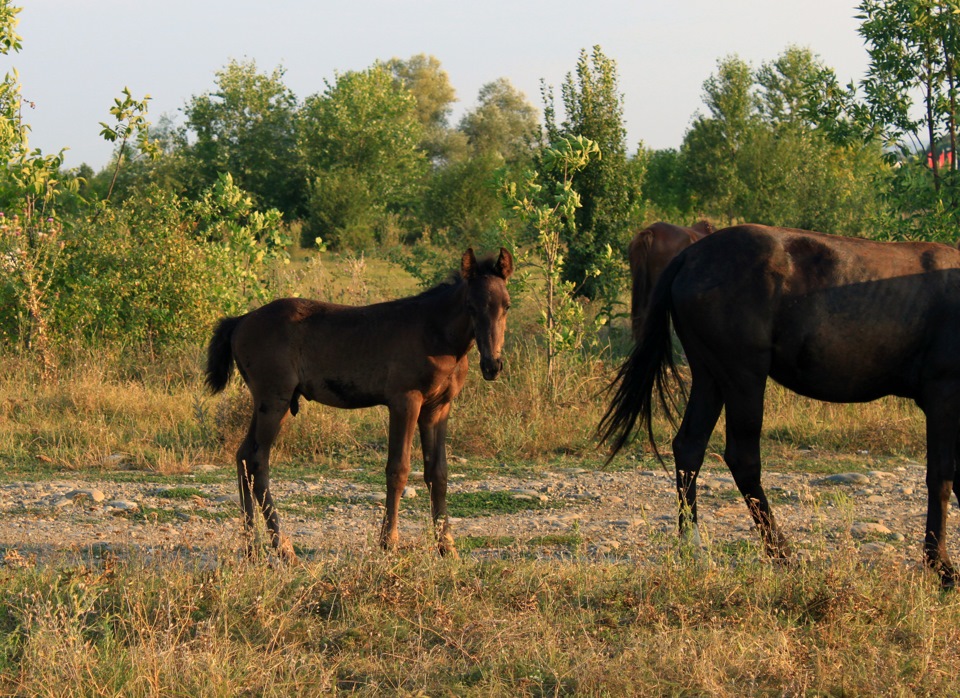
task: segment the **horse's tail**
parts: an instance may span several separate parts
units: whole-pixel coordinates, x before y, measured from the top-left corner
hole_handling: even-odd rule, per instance
[[[637,234],[630,245],[629,253],[632,281],[631,306],[631,329],[634,342],[639,340],[651,291],[651,280],[648,261],[653,243],[653,236],[649,230],[644,230]]]
[[[231,339],[234,331],[242,317],[226,317],[219,320],[207,349],[206,383],[213,393],[218,393],[225,388],[232,372],[234,361],[232,352]]]
[[[668,389],[669,372],[676,376],[670,329],[670,317],[672,304],[671,289],[674,280],[682,266],[682,255],[671,261],[655,285],[648,305],[646,317],[641,330],[640,338],[619,370],[608,390],[615,390],[614,396],[597,429],[597,436],[601,442],[612,442],[608,463],[630,438],[638,419],[641,425],[646,425],[648,437],[656,455],[660,459],[652,429],[652,403],[655,390],[659,402],[671,423],[676,424],[675,414],[678,410],[677,400]],[[685,391],[682,383],[677,379],[682,395]]]

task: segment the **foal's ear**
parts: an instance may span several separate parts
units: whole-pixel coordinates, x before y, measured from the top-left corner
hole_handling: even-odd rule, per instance
[[[465,280],[470,280],[475,276],[477,268],[477,261],[474,252],[472,248],[468,248],[462,257],[461,268],[461,277]]]
[[[513,272],[514,267],[513,258],[510,252],[501,246],[499,256],[496,263],[496,271],[505,281],[509,278]]]

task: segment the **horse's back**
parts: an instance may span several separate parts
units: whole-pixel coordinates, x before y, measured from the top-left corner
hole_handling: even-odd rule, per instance
[[[726,362],[755,366],[799,393],[835,401],[863,401],[889,393],[913,395],[922,379],[924,361],[944,364],[944,370],[960,370],[960,362],[945,349],[960,339],[960,252],[935,243],[885,243],[798,230],[747,225],[721,230],[685,251],[677,260],[678,270],[672,279],[671,298],[678,329],[688,353]]]

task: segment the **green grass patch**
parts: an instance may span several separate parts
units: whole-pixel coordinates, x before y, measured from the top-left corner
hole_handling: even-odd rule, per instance
[[[196,487],[190,486],[175,486],[161,491],[157,493],[158,498],[177,500],[189,500],[195,498],[207,499],[207,495],[203,491]]]
[[[496,549],[510,547],[516,544],[517,539],[513,536],[468,536],[458,537],[456,541],[456,547],[461,553],[465,553],[482,549]]]
[[[450,515],[457,517],[470,517],[517,513],[523,511],[547,509],[560,507],[560,503],[551,501],[543,502],[537,499],[528,499],[518,498],[514,493],[503,491],[477,491],[453,493],[448,495],[448,506]]]

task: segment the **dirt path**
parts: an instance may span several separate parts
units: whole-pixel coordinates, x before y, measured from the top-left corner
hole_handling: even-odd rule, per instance
[[[43,559],[68,551],[139,550],[147,552],[177,549],[207,555],[240,548],[236,494],[231,483],[163,486],[84,479],[0,485],[0,553]],[[507,554],[512,551],[537,555],[581,554],[655,559],[670,553],[677,541],[673,479],[662,470],[607,472],[567,469],[535,478],[492,477],[478,482],[453,476],[450,493],[491,492],[531,508],[514,513],[454,519],[454,531],[464,550],[473,555]],[[830,554],[838,549],[857,550],[861,556],[892,555],[914,564],[920,558],[925,502],[924,468],[908,461],[890,461],[883,470],[829,476],[765,471],[763,481],[778,520],[797,550],[804,555]],[[284,528],[305,558],[373,545],[382,512],[383,486],[320,478],[315,480],[274,481],[274,490],[281,507]],[[746,509],[726,469],[706,468],[699,482],[702,533],[715,545],[738,545],[757,541]],[[429,545],[428,507],[422,482],[415,473],[410,479],[413,489],[401,515],[401,536],[406,545]]]

